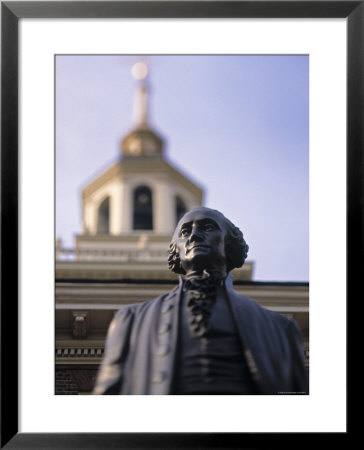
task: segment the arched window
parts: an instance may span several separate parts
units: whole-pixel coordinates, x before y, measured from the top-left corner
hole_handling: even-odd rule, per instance
[[[107,197],[102,202],[99,207],[98,212],[97,233],[102,233],[107,234],[109,233],[110,211],[110,199],[111,198]]]
[[[146,186],[139,186],[134,190],[133,225],[133,230],[153,230],[153,214],[152,197],[152,193],[150,188]]]
[[[177,196],[176,199],[175,207],[176,219],[176,223],[177,225],[179,221],[182,217],[187,211],[185,204],[181,198]]]

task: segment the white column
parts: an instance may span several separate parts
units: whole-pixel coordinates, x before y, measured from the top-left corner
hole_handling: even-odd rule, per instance
[[[122,195],[123,191],[122,186],[120,182],[116,182],[113,187],[111,196],[110,201],[110,234],[115,235],[119,235],[122,231],[122,219],[123,215],[122,208],[123,200]]]
[[[132,190],[130,185],[128,182],[124,182],[121,187],[121,196],[122,200],[121,205],[121,233],[129,233],[132,229]]]
[[[160,181],[155,184],[154,189],[153,205],[154,209],[154,226],[155,232],[160,233],[172,233],[174,229],[175,223],[175,209],[173,199],[173,193],[171,188],[166,181]]]
[[[95,202],[90,199],[85,203],[83,212],[84,212],[83,222],[84,224],[84,230],[86,230],[87,229],[90,234],[95,234],[97,230],[97,211],[95,207]]]

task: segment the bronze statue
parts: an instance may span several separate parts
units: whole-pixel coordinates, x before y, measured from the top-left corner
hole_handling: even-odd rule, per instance
[[[241,231],[219,212],[208,208],[201,207],[193,209],[184,215],[178,224],[170,245],[168,263],[171,270],[181,275],[179,285],[172,291],[153,300],[122,307],[117,313],[110,326],[107,339],[104,360],[100,368],[94,394],[172,394],[176,395],[227,394],[308,394],[303,348],[299,329],[295,322],[277,313],[267,310],[254,301],[235,292],[232,287],[232,278],[229,272],[236,267],[241,267],[246,259],[248,248]]]

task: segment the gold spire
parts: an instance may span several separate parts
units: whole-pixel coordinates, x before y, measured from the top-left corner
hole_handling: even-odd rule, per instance
[[[133,77],[141,82],[137,87],[134,98],[133,114],[133,118],[135,125],[143,127],[147,125],[148,111],[148,91],[147,84],[148,66],[143,62],[139,62],[134,64],[131,70]]]
[[[134,95],[133,114],[134,130],[126,136],[122,141],[122,153],[124,157],[157,156],[162,156],[163,152],[163,141],[150,127],[148,121],[148,85],[147,81],[148,67],[145,62],[139,62],[134,64],[131,70],[133,76],[138,82],[138,84]]]

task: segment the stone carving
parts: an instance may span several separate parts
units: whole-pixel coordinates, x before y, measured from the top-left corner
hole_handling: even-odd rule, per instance
[[[74,338],[79,339],[83,339],[87,337],[87,312],[73,312],[72,316],[73,320],[72,334]]]

